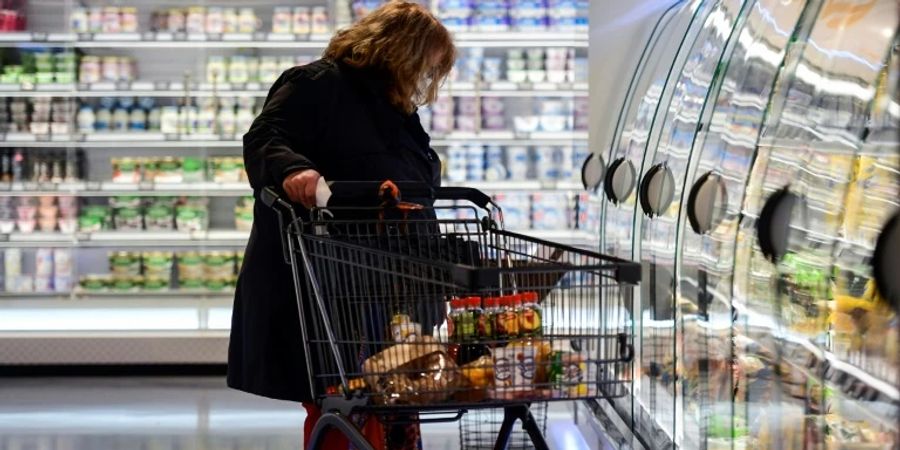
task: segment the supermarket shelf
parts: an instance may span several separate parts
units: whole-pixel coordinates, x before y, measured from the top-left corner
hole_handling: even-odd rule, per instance
[[[13,196],[72,195],[82,197],[104,197],[126,195],[155,196],[180,196],[187,195],[211,197],[233,197],[251,195],[252,191],[246,183],[237,182],[231,183],[202,182],[188,183],[162,183],[144,182],[133,184],[110,182],[73,182],[71,183],[24,183],[0,184],[0,197]]]
[[[154,231],[120,231],[80,232],[68,234],[55,232],[45,232],[23,233],[17,232],[0,235],[0,248],[70,247],[112,248],[125,247],[240,247],[245,245],[249,236],[249,232],[233,230],[211,230],[207,231],[186,232],[172,231],[168,232]]]
[[[81,48],[158,48],[162,49],[183,48],[189,49],[206,48],[260,48],[325,50],[331,35],[314,35],[308,36],[259,32],[253,33],[199,34],[154,32],[134,33],[107,33],[85,34],[63,33],[21,32],[19,33],[0,33],[0,46],[17,46],[25,44],[39,44]],[[472,32],[457,32],[454,36],[457,47],[569,47],[588,48],[588,34],[583,32],[512,32],[507,31],[494,33]]]
[[[7,234],[0,234],[0,248],[70,247],[108,248],[125,247],[239,247],[245,245],[249,236],[249,232],[233,230],[211,230],[191,232],[166,231],[118,231],[80,232],[68,234],[56,232],[39,232],[27,233],[15,232]],[[537,238],[570,245],[591,245],[599,242],[597,235],[583,230],[518,230],[519,233]]]
[[[33,148],[58,147],[119,148],[124,146],[133,147],[162,148],[199,148],[204,147],[227,148],[242,148],[242,140],[206,134],[175,135],[153,132],[136,132],[130,133],[110,132],[87,134],[60,134],[37,135],[29,133],[14,133],[0,134],[0,148],[7,147]],[[575,143],[585,143],[589,137],[587,131],[537,132],[518,132],[506,131],[455,132],[444,134],[432,133],[432,146],[445,146],[464,143],[538,145],[571,145]]]
[[[36,183],[29,182],[0,184],[0,197],[35,196],[49,196],[68,195],[82,197],[142,196],[180,196],[233,197],[252,195],[252,191],[246,182],[200,182],[166,183],[142,182],[134,184],[113,182],[77,182],[55,183]],[[578,181],[550,181],[524,180],[518,181],[445,182],[444,186],[457,186],[470,187],[489,192],[528,191],[558,191],[562,190],[579,191],[584,188]]]
[[[92,292],[77,288],[70,292],[0,292],[0,306],[7,307],[53,307],[48,305],[58,305],[72,307],[83,305],[87,307],[132,306],[152,306],[169,307],[187,304],[199,304],[205,306],[230,306],[234,295],[231,290],[215,291],[199,289],[176,289],[161,291],[116,291],[112,290]]]
[[[268,93],[267,85],[260,83],[229,83],[216,86],[206,83],[190,85],[186,90],[184,83],[134,81],[136,82],[67,83],[39,84],[0,84],[0,97],[54,97],[59,98],[142,97],[175,98],[191,97],[196,98],[221,97],[250,97],[265,98]],[[588,95],[588,82],[537,82],[539,83],[498,81],[487,83],[449,83],[443,87],[443,94],[458,97],[563,97],[568,98]]]

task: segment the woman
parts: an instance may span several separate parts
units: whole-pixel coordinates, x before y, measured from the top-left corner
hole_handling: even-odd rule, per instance
[[[456,52],[449,33],[425,8],[412,2],[396,1],[375,10],[354,25],[335,34],[321,60],[286,71],[271,88],[265,106],[244,138],[244,161],[255,198],[265,186],[276,186],[292,201],[306,208],[314,207],[316,185],[320,176],[328,180],[386,180],[423,182],[436,186],[440,183],[440,163],[416,114],[416,106],[434,102],[440,85],[453,66]],[[314,406],[303,346],[290,267],[283,262],[277,216],[260,201],[255,202],[254,223],[236,289],[229,354],[228,386],[271,398],[302,402],[307,410],[306,439],[320,411]],[[307,307],[310,301],[308,294],[302,300]]]

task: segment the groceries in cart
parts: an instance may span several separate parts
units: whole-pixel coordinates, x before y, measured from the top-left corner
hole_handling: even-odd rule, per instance
[[[538,294],[533,291],[515,294],[485,297],[474,296],[449,298],[446,325],[447,339],[442,339],[438,332],[433,336],[423,332],[423,328],[413,315],[405,313],[394,314],[390,320],[388,341],[394,344],[363,360],[363,383],[356,382],[355,387],[370,394],[376,403],[388,405],[423,405],[448,401],[477,403],[482,401],[579,398],[597,395],[597,365],[586,351],[575,351],[572,339],[543,337],[542,310]]]

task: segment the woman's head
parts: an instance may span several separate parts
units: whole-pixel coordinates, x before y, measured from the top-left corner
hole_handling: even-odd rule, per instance
[[[436,100],[440,85],[452,68],[456,53],[450,34],[438,20],[423,6],[405,1],[392,1],[375,10],[350,27],[339,32],[334,36],[325,52],[324,56],[333,60],[342,62],[356,68],[368,68],[382,71],[389,79],[388,93],[391,103],[407,112],[412,112],[417,105],[430,104]]]

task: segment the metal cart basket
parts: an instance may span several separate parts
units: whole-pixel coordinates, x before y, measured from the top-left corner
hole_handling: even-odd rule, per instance
[[[314,429],[309,448],[317,448],[325,431],[337,427],[359,449],[372,449],[350,419],[351,414],[375,415],[384,422],[418,422],[457,420],[469,410],[501,408],[505,413],[494,448],[505,449],[513,424],[519,419],[537,449],[547,448],[542,432],[529,410],[529,404],[551,401],[625,396],[633,357],[631,325],[628,312],[632,287],[641,278],[638,264],[502,230],[502,210],[482,192],[465,188],[432,189],[416,183],[332,182],[332,195],[327,208],[314,208],[309,219],[297,217],[293,208],[272,189],[265,189],[259,197],[281,217],[285,261],[292,266],[312,391],[324,414]],[[429,205],[435,200],[465,201],[468,206],[428,207],[400,201],[400,194]]]

